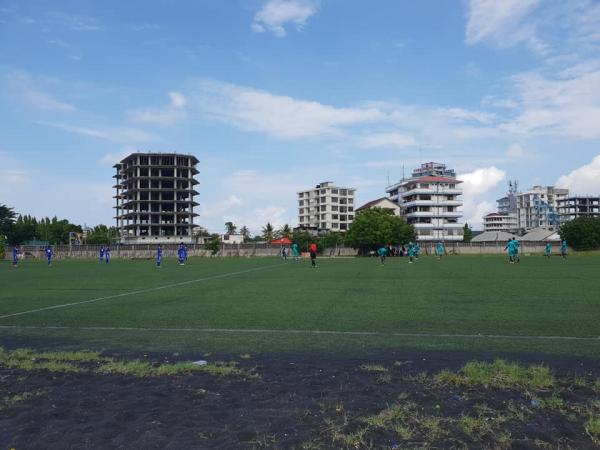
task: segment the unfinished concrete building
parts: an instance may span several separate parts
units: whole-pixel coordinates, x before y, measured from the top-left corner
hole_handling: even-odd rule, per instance
[[[193,200],[198,193],[193,187],[199,183],[194,177],[199,172],[196,167],[199,161],[195,156],[172,153],[133,153],[114,165],[116,172],[115,196],[116,202],[116,223],[120,233],[122,243],[127,244],[152,243],[193,243],[194,218],[199,215],[194,212],[194,207],[199,205]]]

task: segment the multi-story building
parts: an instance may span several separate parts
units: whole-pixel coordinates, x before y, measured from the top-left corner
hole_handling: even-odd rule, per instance
[[[298,192],[298,202],[299,228],[307,230],[324,232],[325,231],[345,231],[349,229],[350,225],[354,219],[355,212],[354,210],[356,189],[352,188],[334,186],[332,182],[322,182],[313,189]]]
[[[386,188],[389,198],[401,206],[401,214],[415,229],[419,241],[463,241],[464,226],[460,221],[462,214],[460,207],[462,206],[462,189],[459,185],[463,182],[457,179],[453,169],[448,169],[445,164],[429,162],[414,170],[411,178],[402,180]]]
[[[172,153],[133,153],[114,165],[116,182],[115,186],[116,192],[116,223],[123,243],[155,243],[184,242],[189,243],[193,242],[194,217],[199,216],[193,211],[198,204],[193,200],[198,193],[193,187],[199,183],[193,177],[199,173],[196,167],[198,160],[195,156]]]
[[[519,229],[518,225],[517,202],[518,183],[515,181],[509,181],[509,190],[506,196],[497,200],[498,208],[497,206],[498,212],[489,214],[483,217],[483,221],[484,231],[501,231],[509,233],[516,233]]]
[[[561,224],[562,223],[581,217],[600,217],[600,196],[592,196],[570,195],[569,196],[557,199],[557,209]]]
[[[535,228],[542,228],[552,230],[557,230],[560,225],[560,218],[557,210],[559,201],[567,197],[569,193],[568,189],[556,188],[552,186],[535,186],[525,192],[516,194],[517,202],[517,210],[518,228],[522,231],[528,231]]]
[[[483,217],[483,221],[484,231],[503,231],[509,233],[514,233],[518,229],[518,225],[517,214],[501,212],[491,213]]]

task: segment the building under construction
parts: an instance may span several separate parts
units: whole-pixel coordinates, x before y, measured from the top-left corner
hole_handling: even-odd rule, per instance
[[[193,242],[194,217],[199,216],[193,211],[198,204],[193,200],[198,193],[194,188],[199,182],[194,178],[199,172],[196,167],[199,161],[195,156],[171,153],[133,153],[114,165],[116,172],[115,196],[116,202],[116,223],[120,233],[122,243],[189,243]]]

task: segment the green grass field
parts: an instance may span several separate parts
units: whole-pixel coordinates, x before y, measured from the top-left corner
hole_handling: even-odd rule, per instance
[[[285,263],[277,259],[192,258],[183,268],[170,259],[158,270],[152,261],[112,261],[108,267],[95,261],[56,261],[52,269],[38,261],[25,261],[14,271],[6,261],[0,264],[0,338],[17,337],[81,348],[120,348],[150,351],[185,349],[230,353],[241,352],[367,351],[406,348],[507,352],[545,352],[599,356],[600,348],[600,255],[579,255],[564,261],[554,256],[549,262],[540,256],[524,257],[519,265],[509,265],[502,256],[452,256],[440,261],[426,256],[410,266],[404,258],[389,259],[384,267],[376,259],[358,258],[319,259],[320,268],[312,269],[307,261]]]

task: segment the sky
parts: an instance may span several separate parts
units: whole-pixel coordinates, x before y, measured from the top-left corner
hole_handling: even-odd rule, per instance
[[[222,232],[227,220],[258,233],[266,223],[297,225],[297,192],[325,181],[356,188],[358,205],[386,195],[385,186],[398,180],[425,161],[441,162],[455,169],[464,183],[464,219],[478,230],[483,215],[496,209],[495,200],[506,193],[508,180],[518,180],[521,190],[537,184],[566,187],[579,194],[600,194],[600,1],[585,0],[465,0],[461,1],[331,0],[101,0],[0,0],[0,201],[22,214],[63,217],[88,226],[114,223],[114,164],[133,151],[192,153],[199,159],[199,224],[213,232]]]

